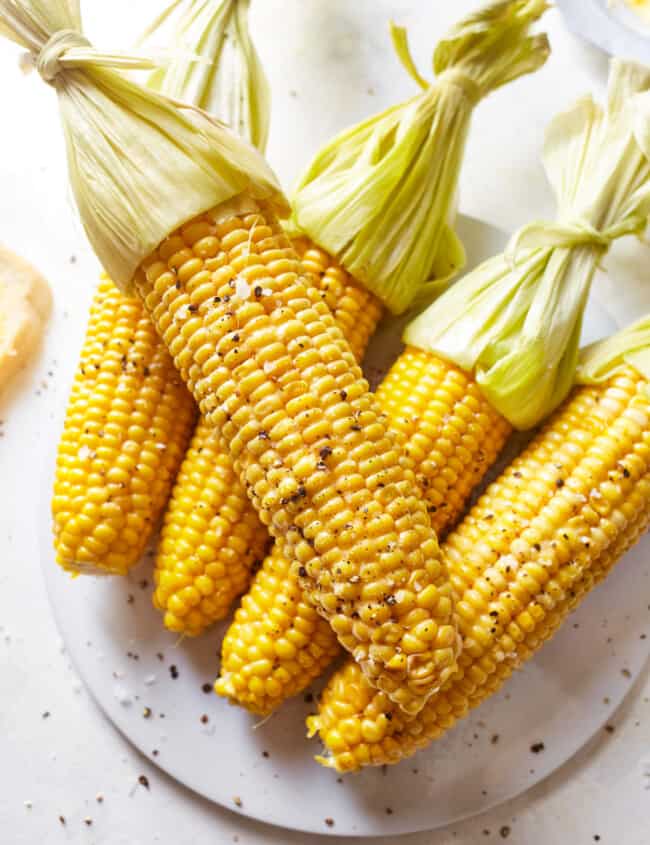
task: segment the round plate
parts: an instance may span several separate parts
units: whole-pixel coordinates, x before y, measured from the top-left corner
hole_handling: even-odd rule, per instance
[[[571,31],[612,55],[627,59],[634,59],[646,64],[650,63],[650,41],[648,37],[650,31],[649,24],[639,16],[622,0],[557,0],[557,4],[563,13]]]
[[[93,696],[112,721],[149,759],[186,786],[228,808],[254,818],[297,830],[346,835],[393,835],[438,827],[485,810],[527,789],[563,764],[597,731],[617,707],[647,658],[647,645],[640,638],[648,623],[648,537],[629,554],[605,585],[592,593],[553,641],[500,692],[434,745],[396,767],[368,770],[339,782],[336,772],[323,769],[311,760],[320,745],[305,738],[304,718],[314,708],[309,695],[287,703],[279,712],[261,723],[209,692],[216,673],[223,626],[200,638],[181,640],[163,629],[160,614],[151,606],[151,558],[146,559],[126,578],[103,579],[82,577],[72,580],[55,565],[51,546],[49,500],[57,437],[52,437],[46,458],[49,471],[39,518],[44,575],[55,616],[70,654]],[[502,249],[506,236],[488,225],[464,217],[458,225],[472,264]],[[382,325],[369,352],[367,369],[373,379],[390,364],[399,350],[399,330]],[[612,321],[592,304],[585,324],[591,339],[612,331]]]

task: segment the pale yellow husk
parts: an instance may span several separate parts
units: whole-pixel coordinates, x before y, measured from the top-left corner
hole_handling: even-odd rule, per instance
[[[545,35],[529,35],[530,27],[547,8],[546,0],[508,0],[491,3],[458,24],[438,45],[434,54],[435,81],[429,84],[417,70],[408,49],[405,30],[393,26],[393,38],[399,59],[423,92],[400,105],[395,106],[341,133],[320,150],[299,182],[293,196],[292,231],[302,231],[341,262],[348,272],[377,295],[392,312],[401,313],[418,298],[432,298],[465,262],[464,250],[454,230],[458,178],[474,106],[495,89],[542,66],[550,52]]]
[[[263,152],[266,146],[270,123],[270,88],[259,57],[250,36],[248,22],[250,0],[176,0],[155,19],[139,43],[155,51],[159,38],[166,49],[160,54],[163,59],[162,65],[149,76],[148,86],[166,95],[197,106],[224,121],[235,131]]]
[[[604,340],[594,343],[582,350],[576,377],[576,381],[581,384],[598,384],[609,380],[618,372],[629,366],[633,367],[650,382],[650,314],[641,319]]]
[[[167,98],[127,79],[113,68],[152,66],[150,62],[96,52],[82,35],[78,0],[0,0],[0,32],[31,52],[44,79],[52,84],[58,95],[72,187],[86,233],[101,263],[114,281],[128,293],[136,268],[173,230],[195,216],[242,194],[269,202],[282,217],[288,213],[288,206],[275,176],[261,155],[230,129],[201,110]]]
[[[558,222],[537,221],[516,232],[505,252],[491,259],[463,278],[406,328],[405,342],[449,359],[474,375],[490,403],[517,428],[531,428],[548,415],[567,396],[575,377],[583,315],[594,273],[612,242],[623,235],[644,233],[650,212],[650,132],[643,133],[650,119],[650,71],[639,65],[615,60],[612,64],[607,109],[586,96],[552,122],[546,134],[544,164],[558,201]]]

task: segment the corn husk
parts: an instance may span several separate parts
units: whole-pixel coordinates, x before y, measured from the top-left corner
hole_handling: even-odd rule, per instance
[[[405,30],[394,26],[391,33],[399,58],[422,92],[404,103],[387,110],[338,135],[318,153],[297,186],[293,198],[292,228],[303,232],[338,259],[353,276],[376,294],[394,314],[406,310],[416,298],[430,296],[465,263],[464,250],[453,228],[458,178],[472,112],[477,102],[502,85],[543,65],[550,51],[545,35],[530,36],[529,27],[547,8],[546,0],[511,0],[491,4],[460,22],[437,47],[434,54],[435,81],[429,84],[417,70],[409,51]]]
[[[275,175],[259,153],[222,123],[197,108],[171,100],[126,78],[114,68],[151,68],[152,62],[95,51],[82,35],[78,0],[0,0],[0,33],[30,51],[43,78],[54,86],[58,96],[72,187],[85,231],[102,265],[117,284],[128,293],[136,268],[172,231],[196,215],[241,195],[268,202],[282,215],[289,211]]]
[[[514,235],[505,253],[490,259],[465,277],[407,327],[404,341],[447,358],[473,374],[488,400],[517,428],[529,429],[549,414],[566,396],[574,381],[584,310],[595,271],[613,240],[627,234],[643,234],[650,212],[650,160],[639,128],[641,120],[650,113],[648,95],[640,93],[650,88],[650,71],[638,65],[614,61],[611,68],[608,106],[605,110],[587,96],[554,120],[547,131],[543,161],[558,202],[558,222],[538,221],[523,228]]]
[[[249,0],[174,0],[147,29],[139,44],[149,50],[155,50],[159,42],[168,49],[161,53],[162,63],[148,78],[149,87],[173,98],[195,105],[220,119],[262,151],[266,148],[270,123],[270,88],[259,57],[252,42],[248,27]]]
[[[650,382],[650,315],[646,315],[638,321],[604,340],[592,344],[581,351],[576,381],[581,384],[598,384],[608,380],[621,370],[629,366],[635,369]]]

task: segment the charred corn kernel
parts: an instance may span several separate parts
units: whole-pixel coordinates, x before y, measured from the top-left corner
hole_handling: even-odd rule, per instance
[[[377,391],[378,403],[404,441],[404,447],[414,461],[416,474],[438,534],[444,535],[461,513],[472,490],[495,461],[510,432],[508,423],[490,407],[471,378],[458,368],[419,350],[408,348],[399,358]],[[269,713],[287,698],[302,691],[324,670],[326,664],[310,661],[300,676],[292,669],[290,681],[278,695],[257,697],[248,682],[247,668],[250,661],[245,643],[254,641],[273,626],[267,615],[269,608],[279,601],[291,608],[285,593],[296,594],[296,584],[274,578],[275,559],[271,556],[254,579],[252,589],[261,598],[248,607],[248,612],[237,614],[223,643],[221,676],[215,690],[259,714]],[[441,630],[431,623],[428,610],[437,606],[451,614],[451,599],[440,596],[436,586],[428,585],[415,597],[411,591],[396,591],[391,600],[412,629],[406,636],[398,628],[394,635],[401,644],[401,652],[389,651],[384,658],[389,669],[396,672],[407,671],[409,655],[419,652],[422,642],[435,643],[439,661],[453,660],[456,644],[456,632],[449,626]],[[347,560],[338,565],[342,582],[338,595],[346,598],[353,595],[360,577]],[[331,643],[325,650],[332,660],[336,654],[336,636],[326,621],[317,617],[314,623],[320,645]],[[350,513],[339,508],[332,521],[342,538]],[[349,630],[349,620],[336,620],[335,629],[339,635]],[[384,587],[378,582],[374,593],[367,587],[366,594],[378,600]],[[370,580],[374,577],[371,563],[362,573]],[[388,613],[388,606],[375,609],[375,614]],[[375,523],[370,521],[366,530],[371,536]],[[392,640],[392,634],[386,633],[386,641]],[[276,672],[283,663],[278,659]]]
[[[330,756],[319,761],[346,772],[363,766],[397,762],[444,733],[470,709],[492,694],[516,667],[531,656],[555,632],[570,611],[607,574],[626,550],[646,531],[650,522],[650,399],[647,382],[630,367],[601,387],[579,387],[524,452],[487,491],[442,547],[457,600],[463,646],[457,673],[414,719],[404,716],[383,693],[374,691],[351,661],[334,675],[324,692],[318,714],[308,721],[310,732],[318,732]],[[374,723],[380,736],[370,754],[344,738],[339,726],[342,719],[349,724]],[[348,726],[345,737],[355,735]]]
[[[400,638],[394,635],[395,626],[401,626],[401,637],[411,633],[391,599],[400,588],[416,596],[432,583],[443,602],[427,611],[442,640],[456,626],[449,602],[451,588],[424,504],[419,497],[410,461],[402,456],[348,346],[316,287],[298,275],[298,258],[272,216],[265,208],[237,217],[225,207],[201,215],[169,236],[139,270],[134,281],[185,382],[189,385],[207,422],[217,428],[253,503],[273,535],[285,541],[285,551],[315,607],[336,626],[340,622],[339,640],[355,657],[371,681],[403,709],[417,713],[433,690],[454,673],[456,650],[423,640],[404,668],[393,672],[375,647],[390,644],[390,653],[400,652]],[[375,569],[371,581],[360,577],[352,597],[339,597],[338,561],[351,560],[360,574],[370,562]],[[351,513],[350,529],[344,544],[330,528],[333,502],[341,500]],[[387,514],[389,526],[381,536],[366,536],[366,522],[377,513]],[[317,470],[304,479],[297,477],[296,468],[311,455]],[[323,424],[323,434],[307,441],[303,432],[316,422]],[[378,620],[376,611],[386,604],[390,608],[389,621]],[[381,600],[374,598],[378,581],[382,586]],[[321,468],[322,451],[332,450]],[[273,337],[274,349],[270,357],[268,338]],[[364,626],[348,624],[358,617]],[[256,387],[242,390],[243,381]]]
[[[195,415],[195,405],[177,373],[171,359],[139,301],[123,296],[109,279],[103,277],[95,295],[80,363],[74,380],[58,451],[52,508],[57,562],[69,572],[125,574],[140,558],[163,509],[188,443]]]
[[[260,715],[267,715],[283,700],[299,692],[320,675],[339,651],[339,645],[329,626],[305,599],[297,580],[290,575],[291,564],[276,547],[265,560],[248,593],[244,596],[222,644],[221,675],[214,686],[216,692]],[[263,680],[261,684],[251,683],[255,677]],[[260,654],[267,659],[260,665]]]
[[[164,613],[164,623],[169,630],[189,636],[197,636],[229,613],[232,604],[248,587],[269,542],[268,530],[261,522],[234,469],[230,453],[214,434],[213,428],[201,420],[197,425],[189,448],[177,477],[166,512],[154,568],[154,605]],[[309,272],[353,348],[359,361],[382,312],[377,299],[348,278],[345,284],[333,284],[344,275],[324,251],[311,247],[304,238],[301,245],[303,271]],[[306,440],[314,441],[328,432],[326,421],[311,424],[303,433]],[[320,640],[336,640],[326,622],[320,620]],[[313,680],[316,663],[304,658],[310,670],[305,672],[303,686]],[[320,453],[317,462],[310,456],[304,473],[309,476],[324,459]],[[299,692],[301,688],[294,675],[292,684],[286,688]],[[263,296],[262,286],[253,286],[253,297]],[[325,653],[336,654],[336,646],[330,642]],[[197,587],[198,593],[186,593],[191,586]],[[209,248],[206,241],[199,249],[204,252]],[[281,689],[273,700],[281,701]],[[266,705],[259,703],[256,712]]]
[[[427,502],[432,525],[441,538],[454,525],[464,508],[471,492],[495,461],[511,432],[511,428],[505,419],[490,406],[470,374],[436,356],[413,347],[406,347],[377,390],[377,398],[392,425],[405,439],[405,451],[415,462],[417,479]]]
[[[371,337],[374,333],[383,313],[383,306],[378,298],[354,279],[334,257],[306,238],[298,238],[293,242],[300,258],[303,272],[311,275],[323,298],[348,341],[357,360],[361,361]]]

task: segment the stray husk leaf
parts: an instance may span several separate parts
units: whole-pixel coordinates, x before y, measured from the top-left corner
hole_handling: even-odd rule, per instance
[[[294,192],[292,230],[301,231],[337,258],[353,276],[376,294],[394,314],[405,311],[415,300],[432,296],[464,265],[465,253],[454,229],[457,184],[472,112],[477,102],[502,85],[543,65],[549,53],[546,35],[529,35],[529,28],[547,8],[546,0],[510,0],[492,3],[459,23],[437,47],[434,56],[435,80],[429,85],[417,70],[409,51],[405,30],[392,26],[393,40],[399,59],[423,92],[340,134],[317,154]]]
[[[270,203],[281,216],[289,210],[275,176],[261,155],[230,129],[200,109],[170,99],[132,82],[113,68],[126,66],[124,57],[94,51],[82,34],[78,0],[0,0],[0,32],[33,54],[40,74],[54,87],[58,95],[72,187],[86,233],[105,270],[122,289],[129,292],[136,268],[173,230],[195,216],[242,194]],[[152,66],[141,59],[139,67]]]
[[[249,0],[174,0],[147,29],[140,43],[155,49],[157,38],[165,36],[164,44],[173,45],[165,62],[149,76],[148,85],[163,94],[196,106],[220,119],[263,152],[266,146],[270,123],[270,88],[257,52],[251,40],[248,26]]]
[[[638,133],[642,117],[650,115],[650,101],[645,91],[650,88],[650,72],[641,66],[615,60],[611,65],[608,107],[604,109],[586,96],[550,123],[545,139],[544,164],[558,202],[557,222],[537,221],[516,232],[504,253],[487,261],[456,284],[406,328],[405,342],[447,358],[473,374],[486,397],[516,428],[525,429],[536,425],[564,399],[574,382],[583,315],[594,274],[613,240],[626,234],[643,234],[650,214],[650,160]]]
[[[592,344],[582,350],[578,367],[576,381],[582,384],[597,384],[608,380],[621,370],[628,366],[635,368],[644,378],[650,381],[650,314],[606,339]]]

